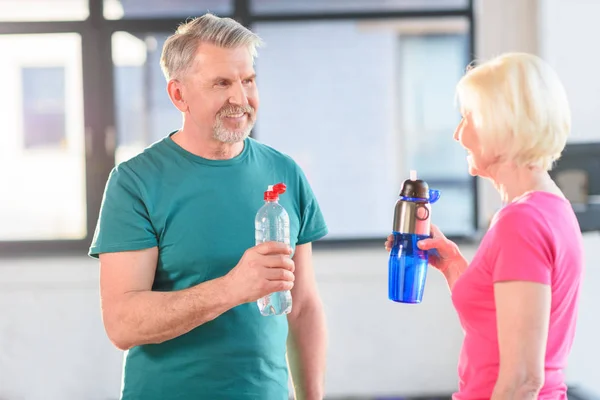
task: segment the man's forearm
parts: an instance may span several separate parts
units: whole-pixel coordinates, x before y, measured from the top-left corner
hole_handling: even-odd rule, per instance
[[[321,301],[315,301],[304,306],[299,313],[294,314],[294,309],[288,318],[290,329],[290,333],[288,343],[290,364],[297,400],[322,400],[324,395],[324,379],[326,364],[327,336],[325,316]]]
[[[104,310],[104,321],[109,338],[119,348],[124,350],[138,345],[160,343],[186,333],[198,326],[214,319],[226,311],[238,305],[235,300],[231,299],[227,284],[226,278],[218,278],[184,290],[169,292],[145,291],[124,293],[119,299],[106,303],[110,309]]]

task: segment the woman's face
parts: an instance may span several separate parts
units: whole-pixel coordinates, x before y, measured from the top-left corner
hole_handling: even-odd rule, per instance
[[[460,143],[468,152],[467,160],[469,165],[469,173],[473,176],[487,177],[486,171],[493,161],[493,160],[488,157],[484,156],[478,133],[470,113],[466,112],[461,120],[454,133],[454,139]]]

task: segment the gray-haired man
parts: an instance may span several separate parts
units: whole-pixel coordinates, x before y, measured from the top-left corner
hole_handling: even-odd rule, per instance
[[[325,320],[313,273],[311,242],[325,236],[327,228],[316,199],[302,171],[291,158],[248,137],[254,123],[259,103],[253,63],[260,38],[233,20],[206,15],[182,25],[165,43],[161,62],[167,81],[168,94],[183,116],[183,127],[114,169],[108,181],[96,232],[90,251],[90,256],[99,257],[103,319],[108,336],[118,348],[126,350],[122,394],[123,400],[218,399],[236,399],[284,400],[288,398],[286,351],[288,327],[298,361],[297,391],[301,398],[322,399],[326,344]],[[287,192],[280,201],[290,215],[291,247],[276,242],[254,246],[254,215],[263,203],[263,190],[276,182],[286,182]],[[261,317],[255,301],[271,292],[292,289],[293,309],[288,316]]]

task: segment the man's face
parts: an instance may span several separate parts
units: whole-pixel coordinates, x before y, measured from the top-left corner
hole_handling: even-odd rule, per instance
[[[258,91],[256,87],[253,59],[247,47],[229,48],[223,48],[209,44],[203,43],[199,45],[193,65],[182,79],[183,86],[182,91],[183,97],[188,107],[187,114],[199,128],[212,126],[213,138],[223,143],[234,143],[242,141],[249,135],[255,123],[259,100]]]

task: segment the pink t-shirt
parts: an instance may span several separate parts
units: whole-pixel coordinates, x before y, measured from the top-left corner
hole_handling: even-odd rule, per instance
[[[552,300],[545,364],[545,382],[539,396],[542,400],[567,399],[563,372],[574,339],[579,295],[584,263],[582,237],[579,226],[569,201],[547,192],[531,192],[505,207],[497,213],[470,265],[456,282],[452,292],[452,299],[465,334],[458,367],[459,377],[459,391],[452,397],[457,400],[490,399],[498,376],[499,368],[499,349],[497,335],[496,311],[493,286],[495,282],[512,280],[537,282],[551,286]]]

